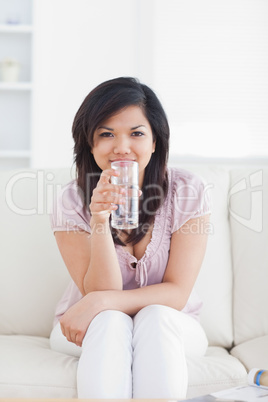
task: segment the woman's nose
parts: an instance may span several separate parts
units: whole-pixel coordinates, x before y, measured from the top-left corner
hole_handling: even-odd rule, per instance
[[[125,154],[130,153],[130,144],[129,139],[124,137],[125,138],[118,138],[116,141],[114,148],[114,153],[119,154]]]

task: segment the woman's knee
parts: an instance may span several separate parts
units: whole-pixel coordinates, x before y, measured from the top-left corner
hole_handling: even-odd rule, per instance
[[[134,335],[151,334],[155,337],[157,336],[162,337],[166,334],[170,337],[170,334],[176,334],[177,337],[181,336],[182,328],[180,324],[179,316],[180,312],[170,307],[162,305],[149,305],[144,308],[138,312],[134,319]]]
[[[97,314],[91,322],[89,326],[86,334],[84,340],[92,335],[100,334],[100,336],[108,336],[117,335],[118,340],[119,339],[126,336],[126,334],[131,338],[132,336],[133,322],[130,316],[120,311],[112,310],[101,311],[98,315]]]
[[[167,306],[161,305],[148,305],[139,311],[136,315],[134,321],[135,323],[142,322],[146,325],[158,325],[162,323],[166,323],[171,320],[173,322],[179,321],[178,320],[178,316],[180,312],[173,308]]]
[[[159,338],[172,340],[173,339],[182,340],[186,354],[189,356],[194,355],[203,356],[207,350],[208,342],[205,332],[198,321],[194,318],[182,312],[170,307],[161,305],[149,305],[143,309],[135,316],[134,325],[134,333],[138,336],[143,336],[143,334],[152,335]]]
[[[114,328],[115,326],[119,327],[118,326],[130,328],[132,327],[132,320],[130,316],[120,311],[114,310],[105,310],[96,315],[92,321],[90,325],[96,325],[96,324],[100,325],[104,327],[110,327]]]

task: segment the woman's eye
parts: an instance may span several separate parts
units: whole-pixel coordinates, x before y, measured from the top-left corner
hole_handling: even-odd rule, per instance
[[[139,137],[144,136],[144,133],[137,131],[134,132],[133,131],[131,135],[134,136]]]
[[[113,133],[109,132],[104,132],[100,134],[100,137],[104,137],[105,138],[109,137],[113,137]]]

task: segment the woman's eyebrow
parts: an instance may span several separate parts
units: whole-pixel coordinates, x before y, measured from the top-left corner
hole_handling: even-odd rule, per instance
[[[139,126],[132,127],[131,130],[134,130],[140,127],[142,127],[146,128],[146,126],[142,125],[137,125]]]
[[[101,126],[97,128],[99,129],[97,130],[101,129],[105,129],[110,131],[114,131],[114,129],[112,128],[110,128],[106,126]],[[144,125],[138,125],[136,126],[131,128],[131,130],[134,130],[139,128],[142,127],[146,128],[146,126]]]
[[[106,126],[101,126],[97,128],[99,129],[97,130],[101,129],[105,129],[110,131],[114,131],[115,130]]]

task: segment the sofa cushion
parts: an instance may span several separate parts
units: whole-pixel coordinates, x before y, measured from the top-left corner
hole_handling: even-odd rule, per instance
[[[53,351],[50,348],[48,339],[40,337],[36,337],[13,335],[0,335],[0,374],[0,396],[10,398],[73,398],[77,397],[76,384],[77,359],[73,357]]]
[[[1,215],[0,238],[1,247],[0,260],[0,334],[18,334],[48,336],[52,328],[55,306],[67,285],[70,278],[57,248],[55,240],[51,230],[48,214],[53,195],[60,183],[70,181],[70,172],[67,168],[59,171],[24,170],[0,173],[0,205]]]
[[[257,337],[268,335],[268,169],[254,167],[250,169],[236,169],[232,170],[231,175],[230,202],[229,206],[232,241],[233,266],[234,274],[234,336],[235,346]]]
[[[205,356],[201,358],[188,358],[189,380],[189,385],[187,394],[187,398],[192,398],[196,396],[203,395],[229,388],[239,386],[247,385],[247,373],[244,367],[237,359],[233,357],[222,347],[209,347]]]
[[[196,284],[196,289],[204,304],[202,310],[200,319],[208,337],[209,344],[214,346],[231,347],[233,340],[232,307],[232,286],[233,279],[231,255],[231,246],[228,213],[229,170],[226,168],[211,166],[206,167],[198,166],[185,166],[183,167],[197,174],[202,177],[206,184],[211,197],[212,209],[210,220],[210,226],[207,228],[199,228],[203,231],[208,230],[209,234],[207,248],[204,260]]]
[[[268,369],[268,335],[262,337],[250,340],[239,345],[235,347],[231,350],[231,354],[238,359],[244,364],[248,371],[254,368],[261,368]]]
[[[0,335],[0,371],[1,375],[0,380],[0,397],[13,398],[77,398],[76,381],[76,375],[78,358],[56,352],[50,349],[48,339],[40,337],[36,337],[13,335]],[[223,348],[217,347],[209,347],[206,355],[202,358],[189,358],[188,362],[189,374],[189,387],[187,396],[190,397],[211,392],[215,392],[222,389],[235,386],[244,385],[247,379],[246,375],[246,371],[240,362],[235,358],[229,355]]]

